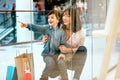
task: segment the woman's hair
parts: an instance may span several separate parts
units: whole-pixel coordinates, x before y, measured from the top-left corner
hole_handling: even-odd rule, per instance
[[[55,10],[51,10],[47,15],[48,16],[52,14],[55,14],[56,18],[59,20],[58,27],[60,27],[61,15],[59,11]]]
[[[76,6],[71,6],[73,7],[68,7],[64,9],[63,14],[68,11],[68,15],[70,15],[71,19],[71,20],[70,23],[71,21],[70,25],[72,32],[76,32],[80,30],[81,30],[82,26],[82,21],[80,20],[80,16],[79,11]],[[66,28],[64,24],[63,25],[63,29],[65,29]]]

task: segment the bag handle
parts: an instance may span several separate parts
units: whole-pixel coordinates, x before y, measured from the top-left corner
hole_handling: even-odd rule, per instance
[[[25,67],[24,65],[25,69],[25,70],[29,70],[31,72],[30,64],[28,60],[26,61],[25,62]]]
[[[28,51],[26,48],[26,53],[27,55]]]
[[[31,73],[31,66],[29,60],[30,62],[29,56],[26,55],[29,55],[27,50],[26,48],[26,53],[25,54],[27,58],[26,65],[28,66],[26,66],[28,71],[28,69],[29,69]],[[31,59],[31,56],[30,57]]]
[[[30,70],[31,73],[31,70],[30,59],[28,59],[32,57],[30,56],[29,58],[28,54],[29,56],[28,51],[27,48],[25,53],[23,53],[25,58],[26,58],[26,60],[24,64],[26,65],[24,66],[26,70]],[[18,50],[16,50],[16,59],[18,55],[20,58],[20,51]],[[30,55],[32,55],[31,53]],[[21,57],[23,57],[22,55]]]
[[[16,57],[20,55],[20,51],[18,50],[16,50]]]

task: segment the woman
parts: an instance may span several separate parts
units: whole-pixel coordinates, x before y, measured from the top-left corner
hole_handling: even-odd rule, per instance
[[[59,47],[60,51],[66,55],[67,54],[72,55],[72,57],[69,57],[73,59],[67,59],[67,61],[68,69],[70,69],[75,70],[74,79],[72,80],[79,80],[80,78],[80,76],[84,66],[87,54],[85,53],[87,53],[87,49],[84,46],[85,38],[86,34],[84,29],[82,27],[82,23],[79,16],[81,12],[78,10],[76,6],[73,6],[73,7],[65,9],[63,13],[62,22],[63,20],[63,29],[65,33],[66,37],[67,45],[68,43],[69,48],[68,48],[63,45],[62,45]],[[65,57],[67,58],[67,56]]]

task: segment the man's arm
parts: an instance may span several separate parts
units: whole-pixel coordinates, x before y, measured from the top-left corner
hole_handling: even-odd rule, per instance
[[[45,34],[45,31],[50,27],[47,25],[41,25],[29,24],[19,21],[17,22],[21,24],[19,25],[23,28],[28,28],[28,29],[33,31],[36,32],[36,31],[40,33],[41,34]]]
[[[45,33],[49,26],[38,25],[32,24],[28,24],[27,27],[28,29],[34,31],[32,32],[36,32],[36,31],[40,33],[41,34],[45,34]]]

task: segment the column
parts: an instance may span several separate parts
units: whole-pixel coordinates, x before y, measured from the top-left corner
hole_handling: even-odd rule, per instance
[[[33,12],[25,12],[28,11],[33,10],[33,0],[16,0],[16,10],[18,10],[18,12],[16,12],[17,16],[17,21],[20,21],[27,23],[33,23]],[[17,22],[17,28],[16,26],[17,30],[17,42],[21,42],[30,41],[34,39],[33,32],[28,30],[29,29],[23,28],[21,28],[19,23]],[[19,12],[20,11],[22,12]]]

